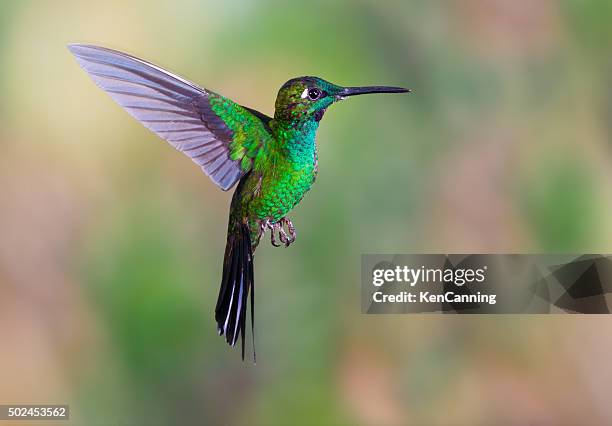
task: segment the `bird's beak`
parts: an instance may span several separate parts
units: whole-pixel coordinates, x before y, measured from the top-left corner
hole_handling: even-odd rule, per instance
[[[345,87],[339,92],[337,96],[341,99],[351,96],[367,94],[382,93],[402,93],[411,92],[411,90],[406,88],[385,86],[364,86],[362,87]]]

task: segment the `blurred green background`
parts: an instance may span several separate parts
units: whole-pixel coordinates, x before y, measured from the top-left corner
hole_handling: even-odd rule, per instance
[[[606,316],[369,316],[360,314],[360,255],[364,253],[425,252],[610,253],[612,245],[612,2],[600,0],[337,1],[282,2],[146,1],[4,1],[0,1],[0,399],[2,403],[70,403],[73,425],[181,425],[509,425],[612,424],[612,366],[612,319]],[[356,98],[333,107],[324,118],[318,134],[320,172],[315,187],[291,216],[298,229],[298,242],[286,250],[261,244],[256,262],[258,365],[244,361],[217,336],[213,316],[220,277],[230,194],[219,191],[193,163],[137,123],[89,80],[64,46],[70,42],[86,42],[124,50],[158,64],[248,106],[271,115],[277,90],[290,77],[313,74],[344,85],[386,84],[412,87],[413,95]]]

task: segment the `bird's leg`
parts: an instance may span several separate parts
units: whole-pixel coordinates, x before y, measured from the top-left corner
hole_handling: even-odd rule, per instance
[[[279,237],[282,243],[287,247],[295,241],[295,230],[290,220],[284,217],[277,222],[278,226]],[[289,235],[288,235],[284,228],[286,225]]]
[[[287,248],[289,245],[289,238],[284,229],[283,230],[283,225],[281,221],[277,222],[278,226],[277,227],[279,234],[279,238],[282,244],[283,243]]]
[[[279,227],[279,236],[281,240],[285,245],[287,247],[295,241],[296,237],[295,227],[293,225],[290,219],[283,217],[278,221]],[[284,228],[286,225],[289,236]]]
[[[263,234],[266,230],[270,230],[270,234],[271,244],[276,247],[283,245],[287,247],[295,241],[296,234],[295,229],[291,221],[284,217],[278,221],[273,223],[268,219],[262,220],[260,223],[260,233]],[[277,239],[276,232],[278,232],[278,238],[282,244],[277,244]],[[288,227],[286,232],[284,226]]]
[[[266,230],[270,230],[271,244],[275,247],[280,247],[280,244],[276,244],[275,230],[279,228],[277,223],[272,223],[269,218],[266,218],[266,219],[260,222],[260,228],[262,235]]]
[[[296,233],[295,228],[291,220],[286,217],[285,217],[281,219],[281,222],[286,226],[289,233],[289,244],[293,243],[295,241],[296,237]]]
[[[282,245],[276,243],[275,232],[276,229],[278,229],[278,227],[276,223],[270,227],[271,244],[275,247],[279,247]]]

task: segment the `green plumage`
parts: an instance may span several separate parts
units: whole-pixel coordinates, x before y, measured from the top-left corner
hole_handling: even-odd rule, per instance
[[[232,140],[229,144],[229,158],[233,160],[240,160],[240,167],[245,172],[252,168],[252,164],[253,160],[257,154],[260,146],[268,140],[270,136],[262,124],[261,120],[254,115],[247,109],[220,95],[210,92],[208,96],[208,101],[213,112],[218,115],[229,129],[233,132],[233,136]]]
[[[246,219],[251,230],[252,241],[256,241],[259,236],[261,221],[268,220],[272,223],[276,223],[288,213],[292,208],[296,206],[313,184],[317,173],[315,134],[318,123],[309,121],[290,124],[273,120],[270,124],[269,134],[255,159],[254,166],[235,193],[232,202],[230,215],[234,218]]]
[[[226,341],[232,345],[242,336],[243,356],[246,324],[247,298],[251,300],[251,322],[254,328],[254,286],[253,253],[264,233],[270,231],[272,244],[276,245],[275,232],[286,247],[295,240],[295,230],[292,223],[286,216],[302,199],[314,183],[317,173],[317,158],[315,137],[319,122],[330,105],[349,96],[371,93],[401,93],[409,90],[396,87],[341,87],[316,77],[301,77],[290,80],[280,88],[276,101],[274,119],[243,106],[136,57],[102,47],[76,44],[68,46],[79,63],[97,84],[136,119],[193,160],[222,190],[229,190],[238,182],[231,204],[221,286],[215,312],[219,335],[226,335]]]
[[[324,97],[314,102],[303,93],[314,85],[320,86],[322,93],[338,92],[341,88],[319,79],[311,78],[294,79],[284,85],[279,92],[274,119],[265,121],[255,116],[248,110],[218,95],[208,97],[212,109],[234,132],[230,155],[232,159],[242,158],[242,168],[250,171],[242,180],[232,199],[229,228],[230,234],[239,223],[246,223],[250,230],[252,242],[258,242],[263,222],[276,223],[284,217],[298,204],[314,183],[317,171],[317,162],[315,138],[322,112],[335,101],[335,97]],[[314,113],[321,110],[320,116]]]

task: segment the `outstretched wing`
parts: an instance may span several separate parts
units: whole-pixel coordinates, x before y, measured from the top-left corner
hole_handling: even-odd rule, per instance
[[[200,87],[159,67],[124,53],[96,46],[73,44],[68,46],[81,66],[91,77],[98,86],[107,92],[120,105],[145,126],[170,143],[173,147],[189,156],[222,190],[228,190],[251,168],[259,147],[270,138],[267,125],[270,118],[241,106],[224,97]]]

